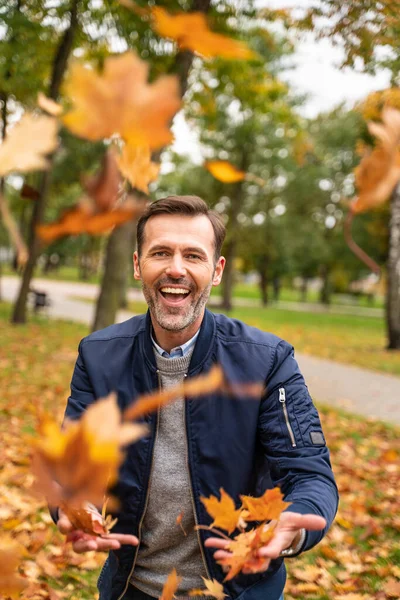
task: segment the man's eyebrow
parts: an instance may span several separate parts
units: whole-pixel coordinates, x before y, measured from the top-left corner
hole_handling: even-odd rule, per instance
[[[185,252],[189,252],[202,254],[202,255],[206,256],[206,251],[205,253],[204,249],[197,247],[187,247],[186,249],[185,247]]]
[[[170,248],[171,247],[166,244],[156,244],[158,245],[151,246],[148,251],[150,252],[163,250],[170,249]]]

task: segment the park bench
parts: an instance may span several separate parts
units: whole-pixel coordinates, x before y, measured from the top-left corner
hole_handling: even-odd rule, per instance
[[[33,298],[33,302],[32,304],[34,313],[38,313],[43,310],[47,309],[51,304],[50,300],[47,293],[43,291],[38,290],[31,288],[29,291]]]

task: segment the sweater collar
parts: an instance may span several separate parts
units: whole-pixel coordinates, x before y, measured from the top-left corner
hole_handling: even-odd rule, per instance
[[[198,335],[191,360],[189,372],[192,374],[199,370],[205,360],[212,350],[215,331],[215,320],[213,314],[206,309],[204,316]],[[145,323],[145,330],[143,338],[143,345],[142,349],[148,363],[149,363],[153,370],[157,369],[154,353],[154,348],[151,336],[152,327],[149,309],[146,314]]]

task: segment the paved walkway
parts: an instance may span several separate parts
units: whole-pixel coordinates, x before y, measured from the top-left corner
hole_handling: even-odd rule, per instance
[[[380,419],[400,426],[400,377],[383,374],[298,353],[296,356],[312,395],[321,402],[350,411],[363,416]],[[91,284],[49,281],[37,279],[32,284],[33,288],[48,292],[51,302],[48,313],[50,317],[59,318],[90,324],[93,319],[95,304],[75,299],[73,297],[85,297],[89,299],[96,299],[98,292],[98,286]],[[14,277],[2,277],[1,282],[2,295],[5,300],[14,301],[20,281]],[[144,299],[139,290],[129,290],[129,299]],[[132,313],[127,311],[119,311],[118,322],[131,318]]]

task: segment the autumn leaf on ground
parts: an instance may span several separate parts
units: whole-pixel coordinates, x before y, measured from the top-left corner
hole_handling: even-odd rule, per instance
[[[148,195],[148,185],[157,179],[161,165],[151,162],[151,153],[149,147],[137,146],[127,144],[123,147],[121,155],[117,159],[118,166],[122,175],[128,179],[132,186]]]
[[[123,459],[122,446],[135,442],[149,432],[145,424],[121,424],[121,415],[117,403],[115,394],[110,394],[107,398],[101,399],[87,409],[80,421],[67,423],[62,431],[50,417],[42,421],[39,426],[39,439],[35,441],[33,461],[33,471],[36,477],[36,488],[46,495],[50,504],[58,505],[62,502],[67,502],[72,505],[87,501],[100,505],[107,489],[116,479],[119,466]]]
[[[237,169],[232,164],[227,161],[207,161],[204,165],[205,167],[215,178],[224,183],[233,183],[238,182],[244,180],[246,173]]]
[[[65,92],[72,102],[73,109],[62,118],[64,123],[75,135],[94,141],[118,135],[131,145],[148,146],[152,149],[157,149],[171,142],[173,136],[170,130],[170,122],[181,106],[179,81],[176,76],[163,76],[148,84],[148,65],[131,51],[124,54],[105,58],[103,71],[99,73],[92,68],[75,63],[71,69],[65,85]]]
[[[223,373],[220,366],[216,365],[205,375],[199,375],[169,389],[165,389],[139,397],[133,405],[125,410],[124,415],[124,420],[135,420],[144,415],[156,410],[161,406],[169,403],[180,397],[185,396],[195,397],[213,392],[221,388],[224,382]]]
[[[355,170],[355,183],[359,194],[351,204],[351,212],[356,213],[363,212],[383,204],[387,200],[400,179],[400,154],[399,150],[400,138],[400,111],[388,107],[382,110],[382,123],[370,122],[368,126],[370,133],[376,137],[378,143],[373,150],[368,150]]]
[[[52,99],[47,97],[41,92],[39,92],[37,100],[38,105],[42,110],[46,112],[52,116],[57,117],[61,115],[63,111],[63,107]]]
[[[237,528],[241,517],[241,509],[236,509],[235,504],[231,496],[224,491],[221,487],[220,492],[221,496],[220,499],[212,495],[208,498],[201,497],[200,498],[208,513],[214,520],[211,525],[211,527],[218,527],[224,529],[230,534]]]
[[[28,583],[16,573],[23,553],[23,549],[9,536],[2,535],[0,538],[0,595],[4,595],[4,597],[18,598]]]
[[[9,131],[5,140],[0,146],[0,177],[16,171],[23,172],[46,169],[50,166],[46,156],[55,150],[58,144],[58,136],[57,138],[58,124],[56,119],[46,116],[35,116],[29,113],[25,113],[22,117],[20,121]]]
[[[243,507],[246,511],[243,516],[244,520],[249,521],[263,521],[277,519],[279,518],[281,514],[291,503],[282,501],[284,496],[278,487],[267,490],[261,497],[241,496]]]
[[[172,600],[174,597],[180,583],[183,577],[178,576],[175,567],[169,575],[163,587],[162,593],[159,600]]]
[[[165,37],[176,41],[181,49],[190,50],[199,54],[206,58],[217,57],[229,59],[248,59],[255,58],[255,53],[251,51],[245,43],[221,34],[215,33],[210,30],[205,15],[200,12],[191,12],[187,13],[181,12],[174,15],[169,14],[164,8],[158,6],[151,9],[155,30],[161,37]]]

